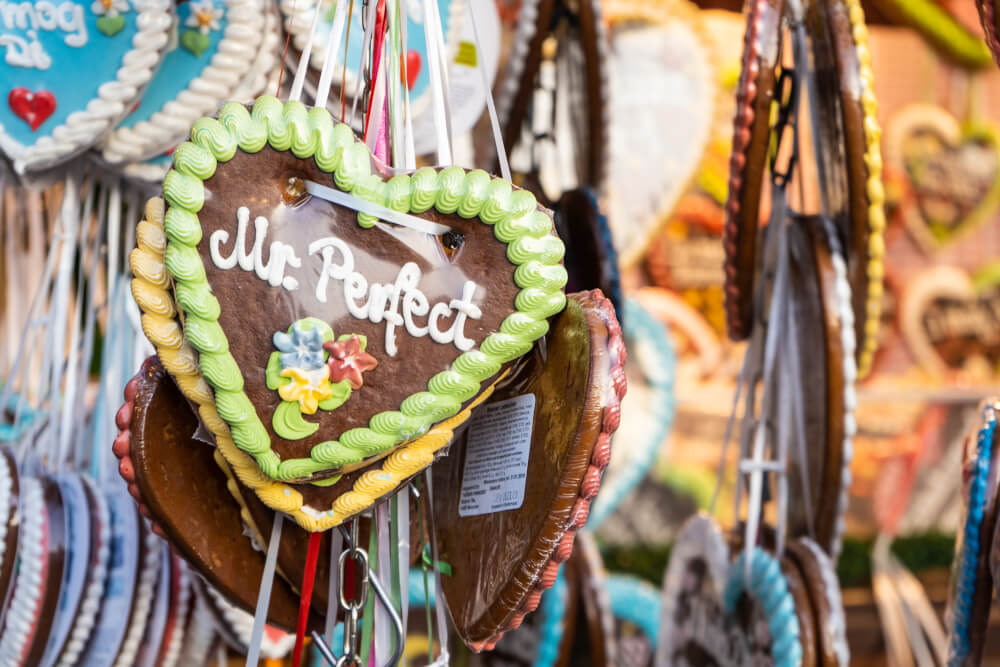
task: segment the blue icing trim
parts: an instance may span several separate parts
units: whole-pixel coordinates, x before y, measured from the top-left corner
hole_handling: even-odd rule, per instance
[[[166,55],[151,82],[144,92],[137,108],[119,123],[118,127],[131,128],[140,122],[149,120],[154,114],[188,88],[191,81],[199,76],[203,70],[211,64],[211,60],[217,52],[227,25],[228,9],[222,0],[215,0],[214,7],[223,11],[222,17],[218,20],[219,28],[211,30],[207,35],[210,45],[198,56],[180,44],[180,38],[185,32],[198,30],[186,25],[192,11],[192,1],[180,3],[177,7],[176,37],[171,43],[173,47]],[[169,164],[169,157],[164,163]]]
[[[17,394],[13,394],[6,401],[4,405],[0,406],[0,412],[17,415],[18,423],[6,423],[6,419],[0,420],[0,442],[15,442],[25,435],[35,422],[39,413],[29,405],[27,400],[23,399]],[[3,385],[0,383],[0,394],[3,394]]]
[[[609,597],[613,615],[617,618],[632,623],[642,631],[655,651],[658,636],[662,600],[659,591],[646,582],[635,577],[615,574],[609,574],[606,578],[606,587]]]
[[[428,60],[424,30],[422,9],[415,14],[414,7],[420,7],[419,3],[409,2],[407,6],[407,52],[417,52],[420,60],[419,71],[410,93],[411,103],[429,90]],[[356,74],[356,65],[362,61],[362,47],[364,31],[361,24],[363,12],[356,5],[350,23],[350,33],[346,59],[349,69]],[[317,30],[314,52],[327,44],[334,13],[335,3],[329,3],[330,8]],[[450,10],[451,0],[438,0],[438,7],[444,39],[447,45],[449,32]],[[336,56],[337,62],[342,64],[343,57],[343,40]],[[346,24],[341,40],[348,34]],[[346,93],[353,95],[353,88]]]
[[[555,663],[559,656],[559,646],[562,640],[565,629],[564,621],[567,609],[568,587],[561,567],[552,589],[543,592],[539,611],[541,614],[540,641],[534,667],[552,667]]]
[[[669,434],[673,421],[675,409],[674,385],[676,358],[667,327],[633,299],[627,299],[624,306],[623,330],[627,346],[633,359],[641,358],[644,378],[652,389],[651,398],[654,405],[646,407],[647,414],[656,415],[658,420],[642,442],[630,443],[637,455],[631,458],[628,468],[606,476],[601,490],[591,508],[588,521],[588,528],[593,531],[614,512],[624,499],[641,481],[655,462],[661,444]]]
[[[742,552],[735,562],[730,564],[723,593],[723,602],[726,613],[733,613],[740,597],[745,594],[755,599],[762,607],[766,616],[771,638],[772,656],[776,667],[796,667],[802,664],[802,648],[800,640],[800,628],[794,602],[778,560],[768,552],[756,547],[750,550],[750,581],[746,581],[745,567],[746,551]]]
[[[125,18],[123,27],[110,38],[98,30],[98,21],[101,17],[90,10],[94,0],[62,0],[22,2],[0,0],[0,40],[17,40],[16,44],[32,42],[28,33],[35,33],[38,44],[51,61],[47,69],[11,65],[6,59],[20,49],[9,43],[0,51],[0,80],[6,84],[0,91],[0,127],[9,137],[23,146],[33,146],[40,138],[50,136],[54,128],[63,125],[71,113],[85,109],[88,103],[98,97],[98,90],[103,83],[115,81],[125,54],[133,49],[132,41],[137,32],[136,19],[137,13],[133,7],[119,15]],[[32,94],[48,90],[55,98],[55,111],[33,131],[26,121],[13,113],[8,96],[15,88],[24,88]],[[46,6],[55,6],[55,30],[46,30],[41,26],[50,24]],[[82,46],[70,46],[65,43],[66,38],[72,42],[85,40]],[[21,11],[25,6],[32,7],[34,11]],[[40,13],[36,10],[40,4],[44,10]],[[16,11],[8,10],[12,6],[19,7]],[[66,27],[68,31],[60,30],[59,25]]]
[[[970,635],[971,609],[977,583],[977,574],[980,545],[980,531],[984,517],[984,507],[992,453],[992,442],[996,424],[996,412],[990,405],[983,410],[984,424],[977,437],[976,456],[969,485],[967,512],[957,559],[957,581],[952,605],[948,665],[962,665],[970,652]]]

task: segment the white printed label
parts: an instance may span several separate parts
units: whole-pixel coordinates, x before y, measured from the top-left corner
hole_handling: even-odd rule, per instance
[[[532,393],[485,405],[476,412],[470,424],[459,506],[460,517],[474,516],[519,508],[523,503],[534,415],[535,397]]]

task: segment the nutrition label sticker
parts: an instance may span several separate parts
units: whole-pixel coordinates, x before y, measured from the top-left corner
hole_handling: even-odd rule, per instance
[[[519,508],[523,503],[536,397],[532,393],[486,405],[477,412],[470,423],[458,514],[463,517],[480,515]]]

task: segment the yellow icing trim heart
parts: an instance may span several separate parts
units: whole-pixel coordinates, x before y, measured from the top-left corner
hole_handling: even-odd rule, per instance
[[[154,346],[161,361],[174,379],[183,395],[196,405],[202,422],[215,436],[218,451],[229,465],[220,467],[229,476],[233,475],[256,494],[269,508],[289,515],[299,526],[310,532],[321,532],[337,526],[375,503],[431,464],[439,451],[451,442],[455,429],[469,418],[472,410],[491,395],[496,384],[508,374],[507,370],[455,416],[437,425],[420,438],[399,448],[386,457],[380,468],[363,473],[354,483],[352,489],[339,497],[326,512],[315,511],[305,505],[301,493],[289,485],[272,480],[264,475],[251,456],[236,446],[226,423],[216,411],[213,392],[200,373],[192,347],[184,338],[176,321],[177,309],[168,290],[164,264],[165,237],[163,229],[165,207],[163,199],[153,198],[146,203],[145,218],[138,224],[137,247],[130,255],[130,263],[134,276],[131,285],[134,297],[142,310],[141,320],[143,331]],[[249,518],[244,505],[240,502],[244,519]],[[143,304],[160,304],[154,309],[147,309]]]
[[[858,380],[863,379],[870,370],[877,346],[882,307],[885,245],[884,236],[886,221],[884,209],[885,201],[885,192],[882,180],[881,130],[877,117],[877,100],[875,96],[868,33],[860,0],[845,0],[852,28],[852,33],[859,65],[859,77],[861,84],[861,99],[864,115],[864,129],[866,144],[864,160],[868,170],[867,191],[869,205],[868,214],[869,231],[868,250],[868,292],[866,300],[866,317],[863,338],[859,341]]]

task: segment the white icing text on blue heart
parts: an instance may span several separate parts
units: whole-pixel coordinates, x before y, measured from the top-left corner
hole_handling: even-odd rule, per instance
[[[38,38],[40,32],[63,32],[63,43],[68,47],[81,48],[87,44],[88,37],[83,6],[67,0],[57,4],[48,0],[14,2],[0,0],[0,47],[5,47],[5,61],[9,66],[46,70],[50,68],[52,59]],[[19,34],[13,32],[22,32],[23,36]]]

